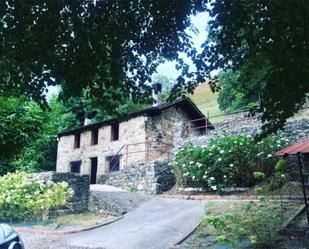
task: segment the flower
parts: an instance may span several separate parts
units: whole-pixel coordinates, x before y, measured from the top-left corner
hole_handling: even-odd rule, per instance
[[[206,179],[207,177],[207,175],[205,175],[204,174],[203,179]]]
[[[193,164],[195,162],[191,161],[190,160],[189,164]]]
[[[213,190],[217,190],[217,188],[218,187],[214,186],[209,187]]]
[[[268,158],[272,157],[272,155],[270,154],[268,154],[267,157]]]
[[[220,153],[223,154],[224,152],[224,150],[220,150]]]
[[[218,161],[221,162],[223,160],[220,158],[218,158]]]
[[[209,180],[214,180],[214,177],[210,177]]]
[[[235,165],[232,163],[228,166],[233,167]]]
[[[196,177],[194,176],[192,176],[192,180],[194,181]]]
[[[222,177],[227,178],[227,176],[225,175]]]

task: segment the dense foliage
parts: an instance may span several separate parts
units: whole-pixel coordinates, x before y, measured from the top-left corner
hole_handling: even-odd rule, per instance
[[[0,178],[0,218],[19,219],[27,219],[32,218],[41,219],[44,212],[56,209],[65,205],[67,201],[73,194],[72,190],[68,188],[68,184],[64,182],[58,183],[49,182],[45,184],[35,179],[26,173],[18,172],[14,173],[9,173],[1,177]]]
[[[90,1],[86,0],[76,1],[51,1],[47,0],[37,1],[10,0],[0,2],[0,34],[1,38],[0,49],[0,95],[24,95],[42,104],[46,104],[44,92],[49,85],[61,85],[64,99],[74,96],[81,96],[83,89],[88,89],[91,97],[95,97],[100,101],[101,107],[107,110],[113,110],[123,98],[132,98],[132,102],[148,99],[151,94],[151,78],[158,64],[168,60],[175,60],[179,75],[172,92],[174,97],[187,92],[192,93],[196,85],[211,77],[214,70],[232,70],[240,73],[244,85],[244,94],[250,96],[251,84],[260,88],[261,106],[257,111],[263,112],[262,121],[269,121],[263,128],[270,133],[283,126],[285,120],[298,110],[306,100],[309,89],[309,41],[308,22],[309,2],[304,0],[294,1],[233,1],[183,0],[155,1],[151,0],[133,1],[116,0],[112,1]],[[208,10],[209,14],[208,33],[201,53],[194,47],[187,28],[196,33],[189,16]],[[192,59],[197,71],[190,71],[187,63],[182,59],[184,55]],[[210,83],[213,90],[218,89],[213,79]]]
[[[270,136],[257,143],[250,135],[242,135],[232,136],[224,135],[226,136],[211,139],[208,146],[204,148],[203,147],[195,146],[189,143],[179,150],[175,156],[173,161],[173,165],[177,180],[177,184],[184,187],[192,185],[202,187],[211,190],[219,190],[223,187],[244,186],[251,186],[255,184],[256,180],[253,175],[253,172],[260,171],[264,173],[268,176],[272,175],[274,171],[274,164],[273,157],[274,153],[287,145],[287,140],[279,135]]]
[[[209,8],[210,20],[208,24],[209,35],[200,58],[203,62],[197,69],[210,72],[216,69],[238,71],[244,83],[244,89],[250,89],[252,84],[260,87],[261,105],[257,111],[262,112],[262,121],[270,121],[264,125],[263,129],[270,133],[282,127],[286,119],[299,110],[308,98],[309,86],[309,18],[309,1],[300,0],[294,1],[253,1],[247,0],[243,1],[226,0],[222,1],[212,1]]]
[[[5,171],[8,166],[7,164],[7,160],[12,157],[16,154],[20,152],[23,148],[33,141],[41,130],[44,122],[42,115],[42,110],[33,102],[26,101],[21,98],[15,98],[11,97],[7,98],[3,97],[0,97],[0,175]]]
[[[206,9],[206,1],[200,0],[184,0],[154,1],[150,0],[134,1],[115,0],[111,1],[90,1],[86,0],[76,1],[53,1],[47,0],[37,1],[9,0],[0,2],[0,30],[1,42],[0,49],[1,53],[0,62],[0,93],[25,94],[45,105],[44,90],[49,85],[61,84],[64,98],[72,96],[80,96],[83,89],[89,89],[91,96],[96,96],[104,109],[112,110],[124,96],[132,96],[134,101],[151,97],[151,89],[149,84],[158,64],[166,60],[177,60],[177,67],[181,70],[180,83],[187,81],[188,67],[180,57],[181,52],[189,57],[194,57],[196,52],[189,35],[185,30],[191,26],[190,16]],[[203,81],[195,75],[190,75],[198,82]]]
[[[218,83],[221,89],[218,96],[218,101],[219,107],[222,111],[229,112],[233,112],[243,110],[253,109],[259,106],[260,94],[263,88],[263,85],[246,84],[241,77],[241,73],[237,71],[235,72],[230,70],[220,73],[219,76]]]

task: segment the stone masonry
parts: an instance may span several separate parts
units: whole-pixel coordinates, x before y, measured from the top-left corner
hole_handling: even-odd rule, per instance
[[[46,184],[48,181],[59,182],[64,181],[68,183],[69,187],[73,189],[74,193],[72,197],[68,202],[62,211],[72,213],[77,213],[88,210],[88,205],[90,188],[89,177],[87,174],[82,176],[77,174],[69,173],[46,172],[42,172],[40,173],[33,173],[32,175],[37,179],[43,180]]]
[[[102,124],[98,129],[98,143],[95,145],[91,145],[91,128],[82,130],[80,134],[80,147],[74,149],[74,133],[63,135],[59,137],[58,145],[57,164],[57,172],[71,172],[71,167],[70,163],[76,161],[81,161],[80,175],[86,174],[91,175],[91,158],[97,158],[97,180],[105,176],[109,169],[107,159],[108,156],[112,157],[117,154],[120,155],[120,171],[125,169],[131,165],[138,161],[144,161],[160,159],[169,159],[173,150],[174,140],[177,140],[177,136],[183,136],[186,132],[186,123],[192,119],[191,114],[184,110],[181,106],[176,105],[172,105],[167,108],[158,109],[156,112],[149,115],[142,114],[131,118],[126,121],[119,123],[119,140],[115,141],[111,141],[111,124]],[[205,117],[201,114],[196,114],[200,117]]]
[[[215,137],[222,136],[225,134],[232,135],[247,134],[253,136],[261,132],[261,127],[262,125],[257,119],[240,117],[233,120],[233,122],[225,122],[219,123],[215,125],[215,130],[210,131],[207,135],[199,136],[194,136],[187,138],[180,136],[175,136],[179,139],[174,140],[174,152],[178,150],[180,147],[189,142],[197,146],[207,146],[210,140]],[[285,137],[289,139],[290,143],[294,143],[304,139],[309,138],[309,119],[300,119],[302,120],[288,121],[285,126],[283,130],[281,131]]]
[[[122,188],[122,189],[142,192],[150,194],[158,194],[168,190],[175,184],[175,180],[173,172],[168,160],[162,161],[156,160],[154,161],[138,161],[132,164],[128,167],[121,171],[117,172],[111,172],[107,175],[103,176],[99,179],[99,183],[102,183]]]
[[[98,158],[97,176],[104,175],[106,170],[106,157],[114,155],[126,144],[133,144],[145,141],[145,119],[147,118],[142,116],[134,118],[119,124],[119,140],[111,141],[111,125],[104,126],[99,128],[98,137],[98,144],[94,145],[91,145],[91,130],[87,130],[81,133],[80,144],[80,148],[74,148],[74,135],[62,136],[58,142],[57,165],[57,172],[70,172],[70,162],[72,161],[81,160],[81,174],[86,174],[90,175],[91,165],[91,158],[96,157]],[[144,159],[144,153],[136,153],[129,156],[126,165],[136,160]],[[146,144],[137,144],[129,148],[132,150],[137,151],[143,151]],[[121,157],[120,167],[124,166],[125,157]],[[121,154],[125,152],[124,150]]]

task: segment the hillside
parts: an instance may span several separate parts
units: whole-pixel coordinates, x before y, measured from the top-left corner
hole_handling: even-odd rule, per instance
[[[213,93],[209,87],[207,83],[205,83],[198,86],[195,91],[194,94],[189,96],[198,107],[204,114],[208,116],[209,115],[210,117],[222,114],[224,114],[219,108],[219,106],[217,102],[218,97],[218,93]]]

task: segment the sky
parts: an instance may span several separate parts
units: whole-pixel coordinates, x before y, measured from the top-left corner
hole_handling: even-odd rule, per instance
[[[201,46],[202,44],[205,40],[207,36],[207,32],[206,29],[209,16],[207,12],[201,12],[194,16],[191,16],[191,20],[194,27],[198,30],[198,34],[194,34],[193,32],[188,29],[187,30],[186,32],[192,37],[192,41],[196,48],[198,52],[201,52]],[[167,77],[172,79],[176,79],[179,74],[175,68],[176,63],[171,61],[172,62],[166,62],[158,66],[157,70],[157,74],[167,76]],[[50,99],[51,96],[58,93],[59,91],[59,87],[57,86],[49,86],[48,88],[47,99]],[[186,63],[190,66],[190,70],[195,70],[195,68],[191,60],[188,58],[183,54],[182,53],[182,57]]]
[[[196,48],[198,52],[201,52],[201,46],[205,40],[207,36],[207,32],[206,29],[209,17],[208,13],[207,12],[203,12],[191,17],[192,23],[199,32],[198,34],[194,34],[194,33],[188,30],[186,32],[192,36],[192,41]],[[179,74],[175,68],[175,62],[166,62],[158,66],[157,71],[159,75],[164,75],[170,78],[171,78],[175,79]],[[189,64],[191,70],[194,70],[195,68],[191,60],[185,56],[183,56],[185,62]]]

